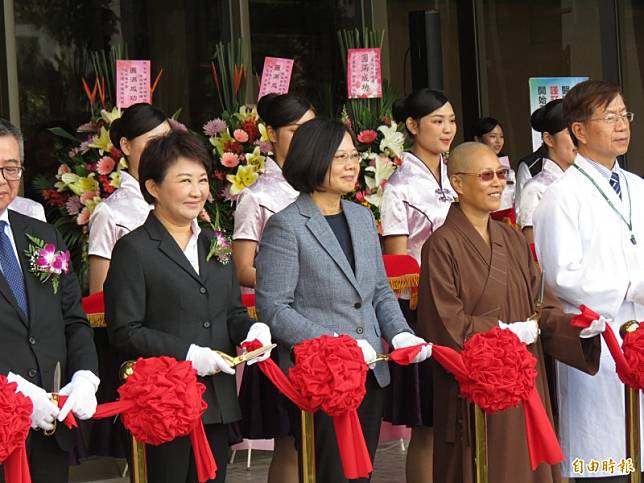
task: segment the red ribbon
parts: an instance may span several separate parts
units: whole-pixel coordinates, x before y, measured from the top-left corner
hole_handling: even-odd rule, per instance
[[[615,362],[618,376],[624,384],[636,389],[641,389],[637,383],[637,378],[634,373],[622,350],[615,334],[611,326],[606,322],[606,328],[602,335],[611,355]],[[600,315],[585,305],[579,307],[581,313],[575,316],[571,319],[571,323],[574,327],[583,328],[589,327],[592,322],[599,319]]]
[[[367,478],[373,469],[371,459],[365,442],[357,411],[353,409],[343,413],[331,414],[335,431],[344,474],[347,479]],[[302,410],[309,412],[315,412],[330,401],[315,400],[302,393],[300,388],[289,379],[270,358],[258,364],[259,368],[280,391]],[[256,340],[241,345],[249,351],[259,348],[263,344]],[[341,336],[337,338],[330,337],[326,339],[342,339],[349,336]],[[321,341],[325,336],[320,337]]]
[[[66,417],[63,422],[69,429],[72,429],[78,427],[75,417],[71,411],[70,411]],[[69,396],[63,395],[58,395],[58,406],[61,410]]]
[[[121,414],[124,425],[136,439],[147,444],[157,445],[171,441],[179,436],[189,435],[193,449],[199,483],[215,478],[217,466],[205,433],[201,417],[207,406],[201,397],[206,387],[197,382],[196,373],[188,361],[177,361],[167,356],[136,360],[133,373],[119,389],[120,400],[113,402],[99,405],[92,419],[99,419]]]
[[[523,400],[524,416],[530,461],[533,472],[543,462],[553,465],[563,461],[563,454],[556,435],[543,405],[537,389],[533,387],[527,398]],[[471,382],[469,375],[461,354],[451,348],[434,344],[432,351],[432,357],[446,370],[455,376],[459,380]]]

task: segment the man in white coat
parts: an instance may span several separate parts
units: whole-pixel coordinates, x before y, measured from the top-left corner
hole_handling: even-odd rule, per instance
[[[548,284],[562,301],[566,311],[573,312],[583,303],[605,316],[616,334],[623,323],[631,319],[644,320],[644,182],[640,177],[621,169],[616,158],[626,153],[630,139],[630,124],[634,115],[628,112],[618,86],[609,82],[590,80],[577,85],[564,98],[564,115],[578,154],[572,167],[546,191],[533,217],[537,254]],[[604,343],[598,375],[590,376],[563,364],[557,366],[560,440],[565,457],[562,470],[564,476],[594,483],[627,481],[625,474],[629,463],[625,460],[624,389],[616,374],[613,361]]]

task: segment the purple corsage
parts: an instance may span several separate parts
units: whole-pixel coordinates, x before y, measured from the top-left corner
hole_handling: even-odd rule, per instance
[[[32,273],[43,283],[51,280],[54,293],[57,294],[60,283],[60,276],[69,272],[70,268],[70,255],[69,251],[59,251],[55,245],[50,243],[46,243],[42,240],[32,235],[26,234],[31,243],[25,252],[29,262],[29,271]]]
[[[215,230],[213,238],[211,239],[210,248],[205,261],[209,261],[214,257],[223,265],[229,264],[232,253],[231,242],[229,237],[224,234],[221,230]]]

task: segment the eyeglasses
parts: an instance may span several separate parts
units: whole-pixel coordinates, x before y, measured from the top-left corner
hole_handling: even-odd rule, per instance
[[[603,118],[591,118],[587,121],[602,121],[609,124],[615,124],[622,120],[627,121],[625,122],[629,123],[633,122],[634,118],[634,112],[627,112],[623,114],[610,113],[606,114]]]
[[[345,165],[350,164],[359,164],[363,156],[357,151],[352,153],[346,153],[336,154],[334,157],[334,162]]]
[[[15,181],[20,179],[24,168],[17,166],[6,166],[4,167],[0,167],[0,172],[6,181]]]
[[[470,175],[479,177],[483,182],[491,182],[495,176],[500,180],[507,180],[509,173],[509,169],[505,168],[502,168],[495,171],[493,170],[485,170],[479,173],[458,172],[454,174],[461,175]]]

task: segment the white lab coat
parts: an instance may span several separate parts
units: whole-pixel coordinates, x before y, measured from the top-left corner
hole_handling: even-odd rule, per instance
[[[611,325],[619,340],[619,326],[630,319],[641,320],[644,316],[644,254],[644,180],[622,169],[620,174],[622,201],[616,194],[605,177],[579,154],[574,163],[588,173],[617,209],[629,220],[629,192],[633,211],[632,222],[636,245],[630,243],[631,233],[622,219],[615,213],[592,183],[573,165],[546,191],[533,216],[536,250],[547,284],[561,300],[567,312],[578,312],[577,308],[583,303],[602,315],[613,319]],[[599,373],[593,377],[561,363],[557,364],[557,390],[559,405],[559,437],[565,457],[562,467],[563,474],[568,477],[581,476],[572,473],[571,462],[579,457],[587,463],[592,459],[602,461],[611,458],[618,463],[625,455],[624,408],[624,389],[615,372],[615,365],[603,341]],[[597,472],[593,477],[618,475],[617,469],[615,474]]]

